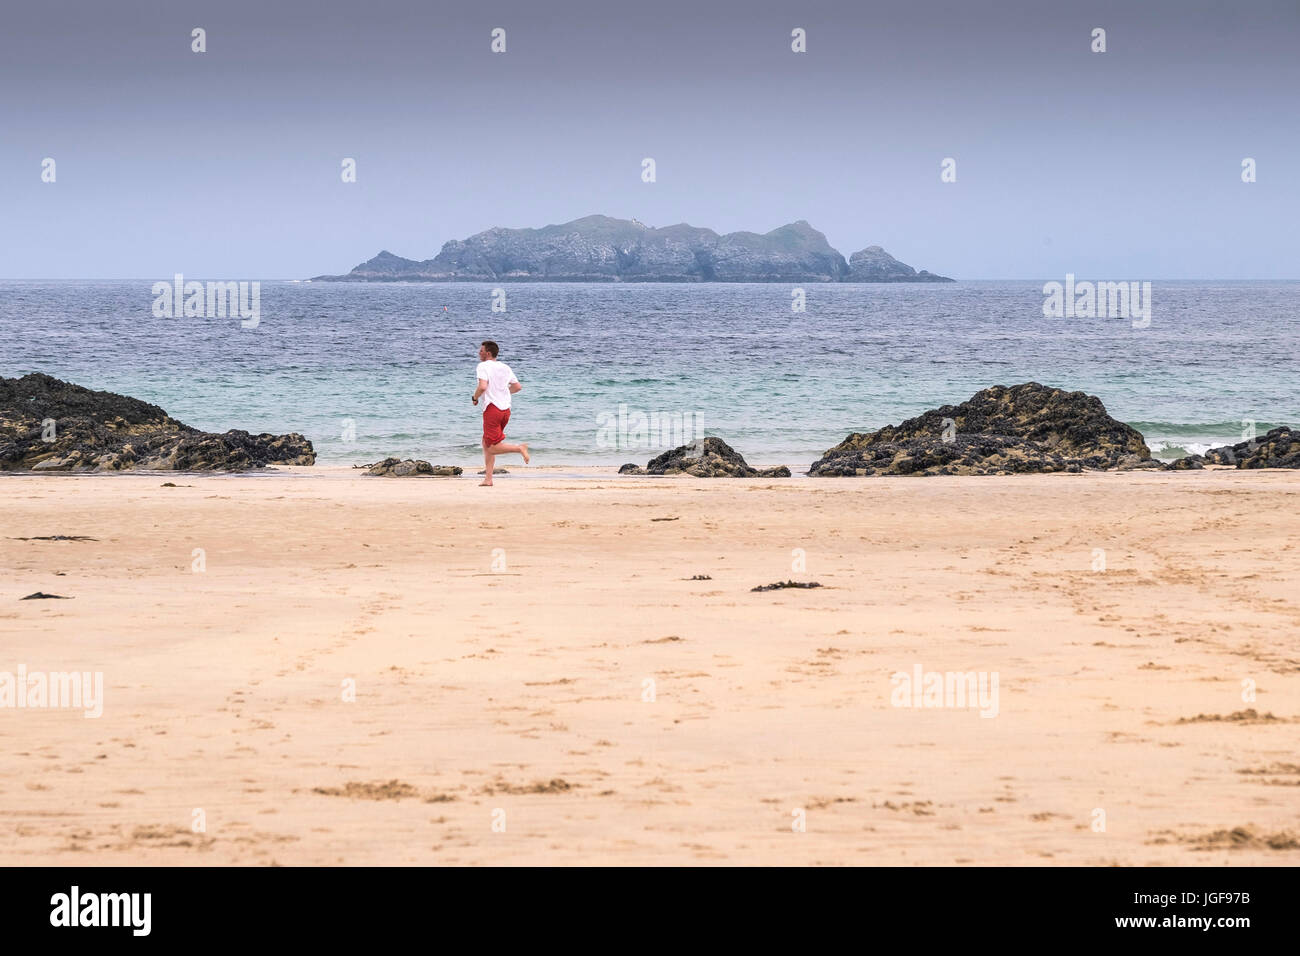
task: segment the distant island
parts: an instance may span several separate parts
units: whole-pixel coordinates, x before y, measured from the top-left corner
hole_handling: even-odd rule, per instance
[[[493,228],[464,239],[448,241],[434,259],[415,261],[383,251],[345,275],[317,275],[313,281],[404,281],[739,282],[953,282],[950,278],[915,269],[893,258],[879,246],[869,246],[846,259],[828,243],[825,236],[802,219],[764,234],[737,232],[725,234],[683,224],[654,228],[639,222],[596,215],[538,229]]]

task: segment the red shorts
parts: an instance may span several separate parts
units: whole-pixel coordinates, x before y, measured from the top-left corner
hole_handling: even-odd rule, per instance
[[[504,429],[510,418],[510,409],[503,410],[492,404],[488,404],[483,413],[483,447],[488,447],[504,442]]]

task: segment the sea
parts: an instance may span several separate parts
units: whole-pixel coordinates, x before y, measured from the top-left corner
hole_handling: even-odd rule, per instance
[[[850,432],[869,431],[945,404],[957,404],[984,387],[1033,381],[1099,396],[1110,414],[1140,430],[1155,456],[1170,459],[1248,438],[1281,424],[1300,426],[1300,281],[1153,281],[1149,324],[1119,317],[1046,318],[1044,281],[965,281],[949,284],[807,284],[801,312],[791,284],[352,283],[262,280],[255,328],[236,317],[158,315],[154,284],[171,276],[136,281],[0,281],[0,376],[39,371],[88,387],[121,393],[159,405],[177,419],[207,431],[299,432],[313,441],[321,465],[357,465],[392,456],[467,466],[481,463],[479,410],[471,404],[478,345],[492,338],[523,385],[512,409],[507,440],[530,442],[536,465],[636,464],[703,434],[720,436],[754,465],[786,464],[799,473]]]

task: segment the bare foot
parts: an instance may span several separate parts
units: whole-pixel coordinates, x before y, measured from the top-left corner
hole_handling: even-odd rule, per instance
[[[521,449],[521,453],[524,463],[527,464],[530,462],[529,447],[528,443],[521,443],[520,447]]]
[[[493,484],[493,482],[489,480],[484,481],[480,482],[480,487],[491,487]]]

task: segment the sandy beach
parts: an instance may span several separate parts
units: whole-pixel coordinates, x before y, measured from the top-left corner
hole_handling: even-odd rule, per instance
[[[488,491],[476,479],[381,479],[338,468],[281,468],[257,475],[0,476],[1,670],[103,672],[102,716],[53,707],[0,710],[0,860],[3,864],[774,864],[1295,865],[1300,862],[1300,648],[1300,472],[1098,473],[987,478],[718,480],[615,477],[609,468],[504,476]],[[968,706],[896,706],[894,674],[922,671],[997,674],[996,714]],[[821,583],[818,589],[750,590],[784,580]],[[19,600],[36,591],[68,598]]]

